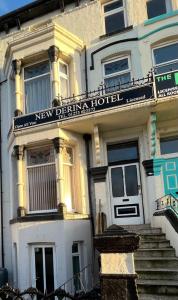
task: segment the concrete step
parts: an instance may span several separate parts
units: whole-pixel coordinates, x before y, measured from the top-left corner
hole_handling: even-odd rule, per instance
[[[145,234],[141,235],[141,243],[142,241],[146,242],[148,240],[155,241],[166,240],[166,237],[164,233],[157,234],[151,233],[147,234]]]
[[[139,296],[139,300],[178,300],[178,296],[176,295],[170,295],[164,296],[166,295],[161,295],[145,294],[140,294]]]
[[[165,280],[142,280],[138,279],[137,282],[138,293],[143,294],[163,295],[167,296],[168,295],[178,295],[178,281],[172,280],[169,281]]]
[[[170,247],[170,248],[152,249],[139,249],[134,253],[135,257],[149,257],[147,256],[154,257],[175,257],[175,249],[174,249]]]
[[[178,280],[178,269],[164,269],[166,268],[158,269],[160,268],[155,269],[147,268],[149,269],[143,268],[141,269],[136,269],[137,274],[139,279],[143,279],[160,280],[158,279],[166,280],[170,280],[175,279],[173,280]]]
[[[162,228],[153,228],[149,225],[151,224],[148,224],[144,225],[136,225],[130,226],[132,225],[123,226],[125,229],[131,232],[135,232],[135,233],[143,235],[144,234],[158,234],[162,232],[161,229]]]
[[[147,240],[142,239],[140,243],[140,248],[138,249],[144,249],[144,248],[148,249],[148,248],[152,249],[159,248],[157,249],[164,248],[169,248],[170,246],[170,241],[166,240],[167,239],[162,239],[161,241],[161,239],[158,241],[150,239],[151,240],[147,239]]]
[[[157,268],[169,268],[173,269],[178,268],[178,258],[174,257],[162,257],[164,258],[156,257],[135,257],[134,262],[135,260],[135,267],[137,271],[137,269],[152,268],[150,269]]]
[[[135,231],[136,232],[143,229],[151,229],[152,228],[150,224],[141,224],[137,225],[123,225],[122,227],[129,231]]]

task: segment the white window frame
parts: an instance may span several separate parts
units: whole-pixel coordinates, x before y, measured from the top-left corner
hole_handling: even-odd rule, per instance
[[[65,79],[67,82],[67,98],[70,97],[70,90],[69,75],[69,65],[62,60],[59,59],[58,62],[59,79],[59,92],[61,97],[65,99],[66,98],[62,96],[61,89],[61,78]],[[60,64],[62,64],[66,66],[67,70],[67,76],[66,74],[61,72],[60,69]]]
[[[49,60],[48,59],[44,59],[42,60],[36,61],[33,63],[27,64],[23,67],[22,72],[23,83],[22,87],[23,99],[23,110],[24,114],[27,114],[27,104],[26,100],[25,87],[25,82],[44,76],[49,74],[50,80],[50,107],[46,107],[46,109],[52,107],[52,86],[51,69],[51,65]],[[25,73],[25,69],[28,68],[32,67],[41,63],[43,63],[44,62],[48,62],[49,64],[49,72],[45,73],[41,75],[36,76],[32,78],[27,79],[26,80],[24,75]],[[32,112],[30,112],[30,113],[34,113]],[[29,115],[29,111],[28,113]]]
[[[46,284],[46,280],[45,263],[45,258],[44,260],[45,254],[44,249],[47,248],[52,248],[53,250],[53,265],[54,283],[54,289],[55,289],[57,284],[56,281],[56,248],[54,243],[41,243],[37,244],[30,245],[31,247],[31,285],[36,287],[36,278],[35,261],[35,248],[42,248],[43,258],[43,271],[44,279],[43,277],[44,283],[44,290],[45,292]]]
[[[71,245],[76,244],[78,245],[78,252],[73,253],[72,251],[72,269],[73,275],[74,277],[73,264],[73,257],[78,256],[79,258],[80,269],[79,271],[81,272],[84,266],[83,265],[83,261],[84,259],[83,254],[84,256],[83,250],[83,246],[84,242],[82,241],[73,241],[73,244]],[[78,293],[81,290],[77,290]],[[82,272],[81,275],[83,276]]]
[[[165,0],[166,9],[166,13],[170,12],[172,9],[172,1],[170,0]],[[147,2],[149,2],[149,0],[146,0],[146,8],[147,16],[148,20],[161,16],[162,14],[155,17],[149,18],[148,17]]]
[[[132,74],[131,63],[130,56],[128,55],[126,56],[120,57],[110,60],[106,60],[108,61],[103,62],[103,84],[105,80],[105,79],[114,77],[118,75],[119,75],[119,76],[123,74],[128,73],[130,72],[130,76],[132,79]],[[105,75],[105,65],[109,63],[111,63],[117,61],[123,60],[124,59],[128,59],[128,67],[130,67],[126,70],[121,71],[117,72],[107,75]]]
[[[55,169],[56,168],[55,153],[54,151],[54,162],[43,164],[38,164],[30,166],[28,166],[27,157],[27,152],[34,149],[38,149],[42,147],[49,146],[49,147],[53,145],[47,144],[49,145],[43,145],[31,147],[27,149],[26,148],[25,154],[25,158],[26,166],[25,164],[26,178],[26,188],[27,202],[27,206],[28,214],[46,213],[55,212],[57,211],[57,207],[56,209],[46,210],[40,210],[30,211],[30,207],[29,190],[29,182],[28,173],[28,169],[42,166],[51,165],[55,165]],[[56,207],[57,205],[57,196],[56,198]],[[56,183],[57,185],[57,180]]]
[[[178,40],[176,43],[175,41],[170,43],[165,43],[160,45],[153,48],[152,49],[152,55],[153,67],[155,68],[160,67],[165,65],[165,66],[169,64],[170,62],[170,64],[176,62],[178,63],[178,59],[176,60],[172,60],[168,61],[165,63],[156,64],[155,60],[154,51],[154,50],[163,48],[167,46],[173,45],[174,44],[178,44]],[[164,74],[164,73],[160,73],[163,74]],[[166,73],[168,72],[164,72]]]
[[[113,0],[115,1],[110,1],[104,4],[103,7],[104,25],[103,23],[104,29],[105,34],[113,34],[111,33],[115,34],[113,33],[118,31],[117,30],[112,32],[108,32],[108,33],[106,32],[105,19],[106,17],[122,11],[124,12],[124,24],[125,24],[124,28],[126,28],[128,26],[126,10],[126,6],[125,1],[127,0],[123,0],[123,6],[112,10],[108,12],[104,12],[104,7],[107,6],[107,5],[118,1],[119,0]]]
[[[72,197],[71,201],[72,207],[72,211],[70,212],[74,212],[78,211],[76,209],[76,205],[75,200],[76,198],[74,186],[75,186],[75,150],[73,146],[69,145],[66,145],[63,147],[67,148],[71,148],[72,152],[72,154],[73,162],[71,163],[65,162],[63,159],[63,166],[69,166],[71,168],[72,184],[71,182],[72,186],[71,189],[72,189],[71,193],[72,193],[71,197]],[[65,199],[64,200],[65,202]]]

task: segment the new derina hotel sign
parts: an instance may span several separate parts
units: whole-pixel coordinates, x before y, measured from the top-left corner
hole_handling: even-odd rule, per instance
[[[115,92],[111,94],[107,94],[99,97],[95,97],[88,99],[65,105],[38,112],[33,113],[14,118],[14,130],[18,130],[48,123],[63,121],[68,119],[75,118],[80,116],[97,112],[118,107],[119,106],[127,104],[141,101],[146,100],[153,98],[153,88],[152,84],[148,84],[143,86],[122,91]]]
[[[170,97],[171,96],[178,95],[178,71],[173,71],[165,74],[155,76],[156,95],[157,97],[158,98]]]

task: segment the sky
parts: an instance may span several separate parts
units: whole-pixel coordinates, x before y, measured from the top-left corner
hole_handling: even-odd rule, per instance
[[[1,16],[20,7],[25,6],[25,5],[35,1],[36,0],[0,0],[0,16]]]

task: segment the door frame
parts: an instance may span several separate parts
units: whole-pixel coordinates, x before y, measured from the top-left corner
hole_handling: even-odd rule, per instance
[[[137,162],[138,162],[139,166],[138,166],[140,178],[141,192],[142,197],[141,202],[142,200],[143,220],[143,225],[144,223],[145,225],[146,221],[150,223],[151,222],[150,218],[149,209],[147,190],[146,178],[144,170],[140,162],[144,160],[145,159],[144,154],[145,156],[145,147],[147,146],[146,142],[144,138],[143,129],[140,128],[138,134],[127,134],[127,139],[123,139],[125,138],[119,134],[121,133],[117,131],[115,133],[115,138],[114,136],[110,137],[107,137],[103,139],[104,159],[105,163],[109,168],[107,150],[108,145],[125,144],[133,143],[137,143],[138,154],[138,158]],[[113,220],[112,215],[111,198],[110,187],[110,183],[109,172],[107,172],[106,184],[107,188],[107,199],[110,199],[107,203],[107,208],[109,221],[107,222],[112,225]],[[144,212],[146,211],[147,213]]]

